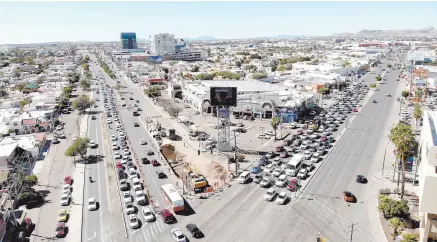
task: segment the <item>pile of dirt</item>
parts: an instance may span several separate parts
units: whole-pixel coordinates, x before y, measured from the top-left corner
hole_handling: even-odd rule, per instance
[[[211,163],[207,165],[207,170],[212,172],[209,173],[211,174],[204,174],[209,177],[215,179],[220,179],[224,176],[222,175],[226,175],[226,169],[222,166],[220,164],[213,162],[211,162]]]

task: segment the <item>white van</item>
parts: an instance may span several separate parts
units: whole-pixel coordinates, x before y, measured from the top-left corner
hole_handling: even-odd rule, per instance
[[[247,171],[245,171],[241,173],[237,180],[240,184],[242,184],[246,183],[249,179],[250,177],[250,173]]]
[[[142,186],[140,181],[139,178],[134,178],[132,179],[133,185],[134,190],[138,190],[135,188],[139,187],[142,191]]]

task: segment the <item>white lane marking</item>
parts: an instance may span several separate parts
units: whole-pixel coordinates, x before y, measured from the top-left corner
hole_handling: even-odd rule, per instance
[[[101,188],[100,183],[102,182],[106,182],[106,178],[105,181],[103,181],[101,180],[100,171],[100,163],[96,160],[96,162],[98,178],[99,183],[98,187],[98,191],[99,201],[102,200],[101,192]],[[100,221],[100,231],[102,240],[104,238],[104,234],[103,229],[104,227],[102,215],[102,210],[101,206],[99,207]],[[99,150],[97,147],[96,152],[96,159],[99,155]],[[98,136],[98,128],[96,128],[96,140]],[[100,206],[101,205],[100,201],[99,204]],[[102,140],[103,142],[103,138],[102,136]],[[100,144],[99,145],[100,147]]]
[[[162,221],[160,219],[158,223],[158,221],[156,222],[158,227],[159,227],[159,230],[162,231],[164,230],[164,225]]]
[[[156,227],[152,225],[153,226],[149,226],[150,234],[151,232],[151,237],[154,238],[155,236],[155,231],[157,234],[156,229]]]
[[[89,241],[93,240],[96,236],[96,232],[95,231],[93,236],[94,237],[92,237],[86,240]]]
[[[142,232],[144,240],[147,241],[148,237],[149,239],[148,231],[145,227],[143,230],[142,228]]]
[[[132,233],[131,231],[131,235],[132,235],[138,232],[139,230],[140,232],[140,229],[136,229],[135,231],[134,229]]]

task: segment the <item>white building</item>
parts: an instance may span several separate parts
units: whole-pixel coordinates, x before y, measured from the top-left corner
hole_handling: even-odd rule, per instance
[[[419,146],[419,153],[421,161],[419,171],[419,196],[420,236],[420,242],[427,242],[430,237],[433,241],[437,239],[437,194],[435,191],[437,184],[437,112],[425,111],[423,117],[423,127],[421,133],[421,138]]]
[[[153,52],[157,55],[171,55],[176,53],[176,41],[174,37],[174,35],[166,33],[161,33],[159,34],[155,34],[154,36],[154,40],[151,46]]]

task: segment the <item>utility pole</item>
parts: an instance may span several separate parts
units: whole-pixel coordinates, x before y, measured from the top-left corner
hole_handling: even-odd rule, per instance
[[[234,136],[234,156],[236,163],[235,177],[238,177],[238,166],[237,147],[236,136],[236,132],[237,131],[233,130]]]
[[[384,154],[383,162],[382,167],[382,175],[380,176],[384,176],[384,168],[385,164],[386,154],[387,149],[385,149]]]
[[[354,241],[353,240],[353,238],[354,226],[357,224],[352,223],[351,228],[350,242]]]

